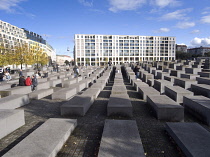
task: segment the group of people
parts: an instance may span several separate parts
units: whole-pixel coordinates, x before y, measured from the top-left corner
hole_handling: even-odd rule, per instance
[[[2,71],[0,75],[0,81],[7,81],[11,80],[11,76],[9,70],[6,69]]]
[[[23,75],[21,77],[20,75],[19,82],[19,86],[31,86],[32,91],[34,91],[38,84],[37,78],[36,75],[32,75],[32,77],[28,76],[27,77],[26,79]]]

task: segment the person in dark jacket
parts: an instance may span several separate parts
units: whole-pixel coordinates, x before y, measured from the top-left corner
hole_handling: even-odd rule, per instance
[[[36,86],[37,88],[38,82],[38,81],[35,74],[34,76],[33,74],[32,79],[32,91],[36,90],[35,89]]]
[[[19,86],[25,86],[25,77],[23,76],[22,75],[19,79]]]
[[[136,79],[140,79],[139,78],[140,71],[139,73],[140,68],[139,64],[137,64],[134,69],[133,71],[135,72],[136,78]]]

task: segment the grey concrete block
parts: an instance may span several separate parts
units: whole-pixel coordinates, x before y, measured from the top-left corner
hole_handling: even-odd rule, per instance
[[[175,101],[179,103],[183,103],[183,97],[186,96],[191,96],[195,95],[191,92],[181,87],[177,86],[165,86],[165,95],[166,95]]]
[[[60,79],[54,79],[56,80],[52,80],[48,81],[50,82],[50,87],[55,87],[62,83],[62,80]]]
[[[210,151],[209,147],[210,143],[210,132],[209,132],[197,123],[173,123],[167,122],[166,125],[166,130],[169,134],[174,140],[178,146],[179,146],[186,156],[187,157],[209,157],[210,155]]]
[[[32,99],[41,99],[52,94],[53,93],[53,89],[41,89],[36,91],[35,91],[29,94],[29,98]]]
[[[156,80],[157,79],[159,79],[164,80],[164,76],[169,76],[171,75],[167,72],[157,72]]]
[[[98,96],[101,90],[98,88],[89,88],[83,92],[82,95],[85,96],[93,96],[93,97],[95,100]]]
[[[78,81],[75,79],[71,79],[69,80],[63,81],[62,83],[62,87],[65,88],[69,88],[70,86],[71,85],[76,83]]]
[[[107,107],[107,114],[108,116],[116,114],[119,114],[131,117],[133,116],[133,110],[131,102],[129,97],[127,93],[124,93],[120,94],[111,94],[109,100]]]
[[[192,92],[196,95],[202,95],[207,97],[210,98],[210,85],[203,84],[199,84],[195,85],[197,84],[192,84],[191,88]]]
[[[77,95],[79,96],[75,96],[67,102],[65,103],[60,107],[61,111],[61,115],[65,116],[66,115],[75,115],[84,116],[92,104],[93,104],[94,100],[93,96],[89,96]]]
[[[51,97],[53,99],[67,100],[73,96],[77,93],[77,89],[74,87],[72,88],[64,88],[58,91],[53,93]]]
[[[102,91],[105,86],[105,83],[95,83],[89,88],[93,88],[100,89]]]
[[[57,80],[58,78],[58,76],[52,75],[51,75],[46,79],[49,81],[53,80]]]
[[[143,100],[147,101],[147,96],[158,95],[160,95],[160,92],[159,92],[155,89],[152,87],[140,87],[139,90],[140,95]]]
[[[202,69],[200,68],[185,68],[185,72],[187,73],[194,74],[199,74],[197,73],[202,71]]]
[[[154,85],[154,83],[155,79],[148,79],[147,82],[148,85],[153,87]]]
[[[102,136],[98,157],[145,157],[144,152],[143,146],[139,134],[136,122],[133,120],[106,120]]]
[[[193,115],[200,119],[200,120],[206,122],[210,127],[210,99],[206,97],[202,96],[185,96],[183,100],[183,104],[185,108],[186,109],[190,111]]]
[[[16,94],[21,94],[19,93],[24,94],[28,94],[32,92],[31,90],[31,86],[18,86],[13,88],[7,89],[0,91],[0,95],[3,97]]]
[[[50,82],[41,82],[40,84],[39,82],[36,88],[36,90],[47,89],[51,88],[50,87]]]
[[[86,82],[81,82],[73,84],[72,84],[67,88],[76,88],[76,91],[77,93],[81,91],[85,88],[86,88]]]
[[[174,85],[177,85],[185,89],[186,89],[190,90],[191,89],[191,85],[193,84],[197,84],[197,81],[195,80],[193,80],[185,78],[174,78]]]
[[[180,79],[181,75],[181,74],[185,74],[185,71],[181,70],[171,70],[170,76],[171,75],[172,76],[179,77]]]
[[[210,78],[210,72],[198,72],[198,75],[200,75],[200,77],[205,77]]]
[[[77,120],[75,119],[68,119],[50,118],[43,124],[20,142],[14,147],[5,154],[4,157],[13,157],[11,156],[20,157],[55,157],[56,155],[62,147],[65,142],[69,137],[77,125]]]
[[[166,85],[173,86],[173,83],[166,80],[155,80],[154,82],[154,86],[152,86],[162,94],[165,93],[165,87]]]
[[[152,107],[155,112],[155,114],[158,120],[173,121],[184,121],[184,108],[176,102],[171,99],[165,95],[160,95],[158,96],[147,96],[147,103]]]
[[[134,84],[135,89],[136,87],[136,91],[139,91],[139,88],[144,87],[149,87],[149,85],[145,83],[140,80],[136,81]]]
[[[178,77],[172,76],[164,76],[164,80],[170,81],[170,82],[174,83],[174,79]]]
[[[181,78],[188,78],[186,79],[196,80],[197,76],[198,77],[200,76],[196,74],[181,74]]]
[[[125,85],[118,86],[120,85],[116,85],[112,87],[112,89],[111,93],[114,94],[121,94],[126,93],[127,95],[127,90]]]
[[[196,79],[199,85],[200,84],[205,84],[210,85],[210,78],[198,77]]]
[[[20,110],[0,109],[0,139],[9,134],[12,132],[25,124],[24,111],[25,110]]]
[[[28,95],[20,94],[13,94],[15,95],[11,95],[0,99],[0,109],[15,109],[25,105],[29,103],[30,103],[29,97]]]
[[[11,84],[1,84],[0,87],[0,92],[1,90],[10,89],[11,88]]]
[[[147,83],[147,80],[150,79],[154,79],[154,75],[149,73],[144,73],[143,76],[142,82],[143,81]]]

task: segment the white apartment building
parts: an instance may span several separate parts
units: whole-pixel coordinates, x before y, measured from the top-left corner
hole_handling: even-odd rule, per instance
[[[54,49],[39,35],[35,33],[31,32],[28,31],[22,28],[18,28],[17,26],[11,25],[12,24],[0,20],[0,45],[4,46],[7,50],[7,48],[12,50],[15,46],[19,46],[18,45],[27,43],[28,44],[30,48],[39,47],[51,58],[51,60],[55,62],[56,60],[56,53]]]
[[[127,62],[129,63],[133,62],[146,61],[162,61],[175,60],[176,42],[176,37],[154,36],[149,36],[127,35],[104,35],[82,34],[75,34],[75,40],[74,57],[76,64],[81,65],[102,65],[107,64],[108,61],[111,60],[113,64],[119,64]]]

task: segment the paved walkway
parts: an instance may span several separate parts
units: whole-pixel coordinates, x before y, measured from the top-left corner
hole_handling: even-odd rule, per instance
[[[134,112],[134,117],[130,118],[117,116],[107,117],[106,109],[113,84],[113,81],[110,82],[99,95],[87,113],[84,117],[72,116],[67,118],[78,119],[78,125],[60,152],[58,153],[57,157],[97,157],[103,130],[105,119],[132,119],[136,120],[146,156],[149,157],[181,157],[185,156],[182,153],[173,141],[167,134],[164,128],[165,122],[161,122],[156,119],[152,111],[146,103],[142,100],[141,100],[139,95],[127,80],[124,80],[130,98],[133,106]],[[25,110],[26,125],[20,128],[4,138],[0,140],[0,156],[1,156],[23,139],[48,119],[51,118],[61,118],[60,113],[59,107],[65,102],[63,101],[52,100],[48,97],[40,100],[32,100],[30,104],[21,108]],[[190,114],[186,113],[185,116],[185,122],[198,122],[210,131],[210,127],[208,127],[196,119],[191,116]]]

